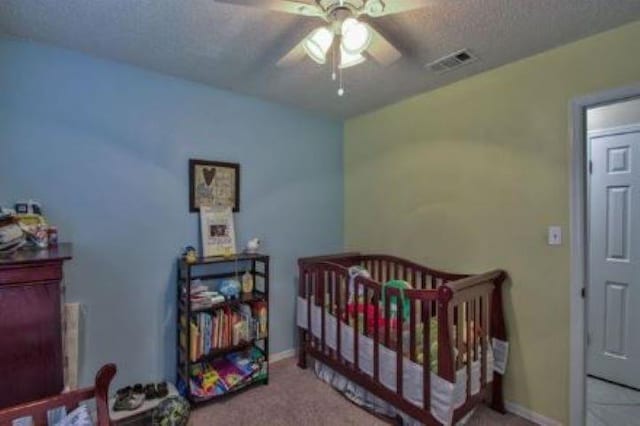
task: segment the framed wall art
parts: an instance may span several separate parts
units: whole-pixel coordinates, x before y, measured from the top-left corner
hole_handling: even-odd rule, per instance
[[[189,199],[191,212],[199,212],[201,206],[222,207],[230,207],[233,212],[239,212],[240,164],[223,162],[194,159],[189,159]]]
[[[200,220],[202,244],[202,248],[204,257],[221,256],[227,256],[236,253],[236,245],[233,215],[232,211],[230,207],[217,207],[201,206],[200,211]]]

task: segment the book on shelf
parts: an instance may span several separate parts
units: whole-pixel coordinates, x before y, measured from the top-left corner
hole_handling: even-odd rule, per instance
[[[233,307],[224,307],[208,312],[202,312],[194,314],[189,322],[189,328],[191,344],[189,350],[189,359],[193,362],[214,351],[236,346],[253,340],[267,337],[267,308],[265,302],[257,302],[252,304],[248,303],[239,304]],[[186,348],[186,342],[181,334],[181,345]],[[183,315],[181,322],[185,328],[186,319]]]
[[[189,296],[189,301],[191,304],[191,308],[195,310],[209,308],[225,301],[225,297],[216,291],[212,291],[205,285],[204,285],[200,279],[194,279],[191,284],[191,290]],[[186,298],[187,290],[183,287],[182,292],[183,301]]]
[[[201,398],[220,395],[239,389],[248,384],[254,381],[265,378],[267,373],[264,353],[255,346],[247,350],[235,352],[210,362],[204,362],[193,365],[190,372],[190,390],[193,395]]]

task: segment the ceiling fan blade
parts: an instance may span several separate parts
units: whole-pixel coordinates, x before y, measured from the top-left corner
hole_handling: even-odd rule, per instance
[[[372,34],[372,39],[371,44],[367,50],[367,53],[375,59],[379,63],[385,66],[389,65],[401,58],[401,52],[397,49],[383,36],[370,25],[366,24]]]
[[[431,0],[368,0],[363,9],[366,14],[373,17],[378,17],[401,13],[407,12],[427,7]]]
[[[312,17],[324,17],[325,15],[324,10],[317,5],[287,0],[215,0],[216,2],[229,4],[243,6],[267,9],[280,12]]]
[[[276,64],[277,67],[283,68],[295,65],[302,61],[306,56],[306,52],[303,46],[304,40],[303,40],[279,60]]]

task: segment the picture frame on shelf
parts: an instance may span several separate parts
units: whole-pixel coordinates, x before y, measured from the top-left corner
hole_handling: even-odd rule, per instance
[[[199,212],[201,206],[209,206],[230,207],[234,213],[239,211],[240,173],[240,164],[234,163],[196,159],[189,159],[189,202],[190,212]]]
[[[203,257],[226,256],[236,253],[236,242],[233,213],[231,207],[222,207],[200,206],[200,223]]]

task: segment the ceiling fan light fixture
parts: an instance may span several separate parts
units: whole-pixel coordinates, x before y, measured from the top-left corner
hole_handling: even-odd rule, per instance
[[[368,14],[372,16],[376,16],[380,15],[384,12],[385,8],[385,4],[380,0],[370,0],[365,4],[365,9]]]
[[[339,68],[342,69],[348,68],[362,63],[367,59],[362,54],[358,53],[354,54],[350,53],[344,49],[342,45],[340,47],[340,61]]]
[[[303,44],[304,49],[309,57],[316,62],[323,65],[326,61],[326,55],[332,45],[334,36],[333,32],[328,27],[320,27],[313,31],[305,40]]]
[[[368,27],[363,23],[354,18],[351,17],[344,20],[341,27],[341,33],[342,37],[341,46],[347,53],[354,55],[358,55],[368,48],[372,40],[372,34]]]

